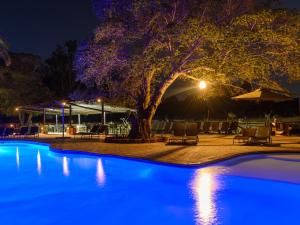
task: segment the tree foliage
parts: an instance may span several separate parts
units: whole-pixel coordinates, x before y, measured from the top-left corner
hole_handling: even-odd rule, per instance
[[[270,9],[274,1],[242,0],[222,0],[218,1],[196,0],[136,0],[132,1],[122,0],[120,1],[111,1],[103,12],[104,18],[95,30],[93,38],[79,48],[75,61],[75,66],[78,73],[78,79],[90,86],[96,86],[100,89],[105,91],[109,97],[114,98],[126,99],[137,108],[140,121],[147,120],[149,124],[166,90],[178,79],[207,80],[215,87],[215,92],[228,93],[241,90],[245,82],[254,87],[267,85],[268,87],[281,88],[278,82],[278,76],[286,76],[292,79],[300,78],[300,63],[299,32],[300,28],[299,13]]]
[[[4,67],[0,68],[0,113],[10,115],[15,112],[15,108],[21,105],[28,105],[35,104],[51,100],[51,95],[48,89],[44,86],[42,82],[42,78],[41,74],[37,72],[41,64],[40,58],[36,56],[28,54],[11,54],[12,62],[10,67]]]
[[[68,41],[62,46],[58,46],[53,52],[50,57],[46,60],[42,70],[44,76],[43,80],[45,84],[54,94],[58,98],[67,99],[72,92],[80,85],[76,82],[75,75],[76,77],[73,67],[74,56],[77,48],[77,41]]]

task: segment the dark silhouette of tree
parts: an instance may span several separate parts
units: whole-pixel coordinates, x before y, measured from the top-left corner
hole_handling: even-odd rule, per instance
[[[75,72],[73,68],[74,56],[76,51],[77,45],[77,41],[67,41],[63,46],[59,46],[55,49],[51,55],[46,61],[42,71],[44,75],[44,82],[54,94],[58,98],[67,99],[72,92],[79,86],[79,82],[76,81],[75,76]]]
[[[17,53],[11,53],[11,63],[10,67],[4,67],[0,69],[0,113],[2,114],[11,115],[15,113],[15,108],[21,105],[28,105],[35,104],[47,101],[51,101],[51,94],[48,88],[43,84],[42,79],[42,75],[38,72],[40,67],[42,64],[40,57],[31,54]]]

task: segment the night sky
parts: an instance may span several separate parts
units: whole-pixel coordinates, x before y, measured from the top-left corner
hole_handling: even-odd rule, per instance
[[[4,37],[9,43],[12,51],[17,52],[26,52],[41,55],[44,59],[48,56],[58,44],[62,44],[67,40],[76,40],[80,41],[89,37],[97,24],[97,18],[94,16],[91,4],[91,0],[1,0],[0,15],[0,36]],[[300,8],[300,0],[285,0],[284,5],[290,8]]]
[[[40,55],[44,58],[48,56],[58,44],[62,44],[67,40],[83,40],[89,37],[97,24],[97,18],[94,16],[90,0],[1,0],[0,13],[0,36],[6,39],[10,46],[11,51],[32,53]]]

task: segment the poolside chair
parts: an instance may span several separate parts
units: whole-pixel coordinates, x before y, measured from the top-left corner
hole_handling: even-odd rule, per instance
[[[199,123],[198,121],[198,128],[200,132],[203,131],[204,121],[200,121]]]
[[[260,126],[259,128],[258,126],[255,134],[252,140],[253,143],[272,143],[271,132],[271,131],[270,127],[266,126]]]
[[[19,132],[14,135],[17,137],[19,136],[20,137],[25,137],[25,134],[26,136],[29,132],[29,127],[21,127]]]
[[[173,136],[172,136],[168,138],[168,142],[169,144],[174,143],[179,143],[183,144],[185,139],[184,140],[185,136],[185,127],[186,127],[185,123],[181,122],[175,122],[173,125]]]
[[[159,123],[159,121],[158,120],[154,120],[152,121],[151,130],[152,134],[156,134],[158,129]]]
[[[92,138],[92,135],[97,133],[100,128],[100,125],[98,124],[94,125],[93,126],[89,132],[82,132],[74,133],[73,136],[75,140],[76,136],[80,136],[82,138],[85,136],[90,136],[88,137]]]
[[[96,124],[98,125],[94,125],[89,132],[79,132],[74,134],[74,139],[76,136],[80,136],[81,138],[81,139],[86,136],[91,139],[95,136],[100,136],[100,135],[105,133],[106,131],[107,133],[108,127],[107,125],[102,125]]]
[[[188,144],[189,142],[190,141],[196,145],[199,143],[199,128],[197,123],[187,123],[186,126],[186,136],[184,138],[184,143]]]
[[[2,137],[4,133],[5,129],[5,127],[0,127],[0,137]]]
[[[233,144],[235,144],[235,142],[237,139],[239,143],[243,142],[244,143],[250,143],[248,142],[252,141],[253,137],[255,136],[256,132],[257,129],[255,128],[243,128],[240,135],[236,135],[233,139]]]
[[[161,140],[165,140],[170,136],[172,135],[173,122],[169,122],[169,121],[165,123],[164,130],[160,132],[162,133],[158,134],[154,135],[156,134],[152,135],[159,138],[161,138]]]
[[[12,136],[14,133],[14,128],[4,128],[2,133],[1,133],[1,137],[4,138],[6,138]],[[1,129],[0,131],[1,132]]]
[[[229,127],[230,125],[228,121],[223,121],[221,125],[221,128],[219,132],[221,134],[228,134]]]
[[[200,130],[204,133],[209,133],[211,125],[212,124],[208,121],[204,121],[202,130]]]
[[[33,136],[34,138],[39,137],[39,127],[35,126],[34,126],[30,128],[29,132],[24,135],[25,136]]]
[[[238,121],[232,121],[230,124],[230,126],[228,130],[228,134],[236,134],[238,129],[239,125]]]
[[[167,123],[165,122],[167,121],[159,121],[158,124],[156,131],[156,134],[163,134]]]
[[[220,131],[220,123],[218,122],[212,122],[211,125],[211,129],[210,133],[219,133]]]

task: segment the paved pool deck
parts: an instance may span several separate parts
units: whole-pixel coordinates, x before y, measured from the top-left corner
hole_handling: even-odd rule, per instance
[[[240,144],[233,145],[232,142],[233,136],[215,135],[200,135],[200,143],[196,146],[168,145],[164,143],[140,144],[120,144],[104,143],[103,140],[95,139],[90,140],[70,139],[61,140],[51,136],[42,136],[38,139],[30,139],[39,142],[50,143],[52,148],[63,151],[70,150],[93,153],[108,155],[112,155],[145,160],[167,163],[185,165],[204,165],[223,160],[247,154],[268,153],[300,153],[300,137],[295,137],[279,136],[273,137],[273,143],[270,145],[258,145],[252,146]]]

